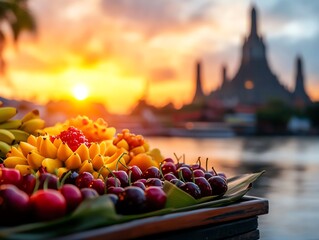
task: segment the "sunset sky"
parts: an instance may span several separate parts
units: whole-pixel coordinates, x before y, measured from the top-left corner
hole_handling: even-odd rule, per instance
[[[195,64],[197,60],[202,60],[204,90],[207,94],[218,86],[221,80],[221,67],[224,63],[228,68],[228,76],[232,78],[238,67],[243,37],[248,34],[250,8],[253,3],[257,9],[259,31],[264,38],[267,48],[267,53],[270,66],[281,82],[290,89],[294,88],[295,68],[295,59],[298,54],[303,57],[306,88],[312,100],[319,101],[319,70],[318,65],[319,43],[319,0],[274,0],[262,1],[238,0],[120,0],[29,0],[29,6],[35,17],[38,27],[37,35],[23,33],[16,48],[9,41],[5,53],[8,67],[6,79],[1,79],[0,96],[11,98],[33,100],[44,103],[50,99],[56,100],[73,98],[73,90],[77,83],[87,87],[88,99],[105,103],[108,110],[115,113],[124,113],[132,108],[138,99],[143,97],[147,80],[150,86],[146,98],[149,103],[160,107],[172,101],[176,107],[180,107],[192,99],[194,92]]]

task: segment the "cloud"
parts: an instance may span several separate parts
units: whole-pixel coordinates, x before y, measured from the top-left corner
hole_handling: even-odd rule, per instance
[[[165,32],[171,32],[184,30],[194,24],[196,25],[206,20],[207,13],[213,4],[213,2],[206,0],[199,1],[191,0],[183,1],[161,0],[152,1],[146,0],[139,0],[135,1],[125,0],[119,0],[115,1],[111,0],[102,0],[101,5],[106,16],[116,22],[120,23],[122,28],[128,31],[134,31],[134,29],[142,32],[147,37],[152,37]]]
[[[153,82],[156,81],[156,82],[161,81],[159,82],[166,81],[167,81],[178,78],[177,77],[177,74],[175,69],[170,67],[161,67],[153,69],[150,72],[150,78]]]
[[[165,94],[168,85],[175,85],[177,91],[183,91],[193,85],[196,59],[203,59],[203,77],[207,92],[218,86],[221,79],[221,65],[226,64],[229,70],[228,74],[231,79],[237,70],[239,62],[243,37],[247,35],[249,27],[250,1],[246,0],[235,1],[231,0],[132,0],[29,0],[30,6],[36,17],[39,28],[37,40],[33,42],[23,37],[19,43],[20,49],[10,63],[13,69],[18,69],[33,77],[39,72],[43,75],[46,71],[54,79],[54,73],[75,72],[81,70],[87,73],[86,78],[94,73],[96,82],[108,78],[114,81],[135,81],[139,84],[147,79],[155,83],[155,88],[164,86],[161,91]],[[280,80],[291,86],[294,84],[294,60],[297,53],[303,56],[306,76],[313,83],[319,83],[319,69],[316,65],[319,39],[318,18],[319,1],[301,0],[292,1],[282,0],[278,1],[256,1],[260,32],[264,37],[271,67]],[[36,78],[46,81],[42,75]],[[176,94],[176,98],[182,98]]]
[[[293,3],[289,0],[281,0],[279,1],[273,1],[273,4],[268,6],[265,4],[266,5],[264,9],[263,8],[264,13],[272,18],[280,19],[286,22],[290,22],[288,21],[292,19],[297,19],[301,20],[305,18],[307,18],[318,19],[319,17],[317,13],[318,13],[319,6],[319,2],[315,0],[295,0]]]
[[[317,13],[319,9],[319,1],[294,1],[294,5],[285,0],[280,0],[282,1],[277,1],[273,4],[269,6],[265,5],[266,6],[261,5],[260,10],[260,14],[263,19],[266,19],[263,24],[264,29],[267,31],[269,36],[272,38],[288,37],[288,41],[295,41],[302,40],[307,38],[311,38],[316,35],[319,31],[319,27],[317,23],[319,21],[319,17]]]

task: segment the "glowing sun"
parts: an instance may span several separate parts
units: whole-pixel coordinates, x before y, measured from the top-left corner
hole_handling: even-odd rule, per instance
[[[82,84],[79,84],[75,85],[72,89],[73,96],[78,100],[85,100],[88,96],[89,94],[88,87]]]

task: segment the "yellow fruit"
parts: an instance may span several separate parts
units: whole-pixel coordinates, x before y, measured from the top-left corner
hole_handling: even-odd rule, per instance
[[[37,140],[36,145],[37,149],[40,149],[40,147],[44,138],[45,137],[49,137],[47,135],[45,136],[40,136],[35,139]]]
[[[129,151],[134,154],[132,155],[136,155],[140,153],[144,153],[145,151],[144,147],[143,146],[139,146],[137,147],[136,147],[130,150],[132,151]]]
[[[128,154],[126,152],[122,152],[118,157],[118,155],[120,151],[117,153],[116,153],[113,161],[109,163],[104,165],[107,169],[114,170],[126,170],[127,168],[127,160],[128,158],[124,156]],[[112,157],[113,159],[113,156]]]
[[[114,144],[109,144],[106,149],[104,153],[105,156],[111,156],[116,153],[117,149],[118,150],[117,146],[113,145]]]
[[[20,171],[21,175],[25,175],[33,173],[32,172],[32,170],[30,166],[28,165],[21,165],[19,164],[15,166],[15,169]]]
[[[65,162],[65,166],[69,169],[71,170],[75,170],[80,168],[82,164],[81,159],[78,153],[74,152]]]
[[[10,151],[11,147],[12,146],[2,141],[0,141],[0,158],[5,158],[9,151]]]
[[[89,151],[90,159],[94,159],[95,156],[99,154],[100,154],[100,144],[96,143],[92,143],[90,147],[89,146]]]
[[[40,118],[40,113],[38,109],[34,109],[34,110],[27,112],[21,119],[22,122],[26,122],[32,119],[36,118]]]
[[[27,156],[27,159],[28,163],[32,169],[38,169],[42,166],[42,162],[45,158],[45,157],[39,154],[36,149],[31,151],[30,151]]]
[[[116,148],[117,147],[113,145],[111,140],[105,140],[101,142],[100,143],[100,154],[103,155],[113,155],[111,154],[107,154],[106,152],[109,146],[112,145]],[[113,154],[115,152],[114,150]]]
[[[35,135],[30,134],[27,140],[28,143],[34,146],[37,146],[37,137],[33,136]]]
[[[0,123],[2,123],[10,119],[16,115],[17,113],[17,109],[13,107],[1,107],[0,110]]]
[[[116,129],[112,127],[108,127],[108,124],[102,119],[98,119],[94,121],[90,119],[86,116],[77,116],[76,118],[72,118],[63,123],[56,124],[55,126],[43,129],[45,133],[46,132],[52,135],[56,135],[60,133],[61,131],[65,130],[70,126],[72,126],[82,131],[83,133],[89,141],[90,142],[100,142],[104,140],[109,140],[113,138],[116,131]]]
[[[46,157],[54,159],[57,157],[57,149],[55,145],[53,144],[49,138],[50,137],[43,137],[43,139],[40,145],[40,148],[38,149],[40,154]]]
[[[152,159],[153,158],[145,153],[141,153],[133,157],[128,164],[130,166],[131,166],[135,165],[139,167],[142,171],[143,172],[148,168],[152,166],[154,166],[158,168],[159,166],[158,162]]]
[[[118,160],[121,156],[123,158],[125,153],[126,154],[127,154],[127,151],[125,149],[121,148],[122,149],[117,149],[117,151],[111,156],[107,158],[103,158],[105,159],[104,162],[105,164],[109,164],[113,162]],[[126,161],[128,156],[127,157],[126,155],[125,159]]]
[[[29,152],[33,150],[36,150],[37,148],[29,143],[25,142],[21,142],[20,141],[19,146],[24,156],[26,157]]]
[[[88,172],[92,173],[94,171],[92,163],[90,160],[85,160],[82,164],[82,165],[79,170],[79,173]]]
[[[47,172],[54,174],[56,173],[57,169],[62,167],[63,166],[63,162],[57,159],[48,158],[44,158],[46,159],[43,159],[42,163],[42,167],[44,167],[45,168]]]
[[[104,182],[104,178],[102,174],[96,171],[92,171],[94,172],[92,174],[95,179],[98,179],[99,178],[103,180]]]
[[[119,148],[123,148],[127,150],[128,152],[129,148],[129,145],[125,139],[122,139],[115,145]]]
[[[6,167],[10,168],[14,168],[17,165],[28,165],[28,163],[25,157],[13,156],[9,157],[7,157],[3,162],[5,166]]]
[[[62,175],[68,171],[69,170],[65,167],[61,167],[59,168],[58,168],[56,173],[59,179],[61,179]]]
[[[14,146],[12,146],[10,150],[7,154],[6,157],[9,157],[14,156],[23,158],[27,159],[26,158],[20,150],[19,150]]]
[[[20,119],[11,119],[9,120],[5,121],[7,122],[0,123],[0,129],[18,129],[21,125],[22,123]]]
[[[57,149],[58,149],[61,144],[62,144],[62,140],[59,138],[55,138],[53,142],[53,143]]]
[[[93,168],[97,171],[99,171],[104,164],[104,157],[100,154],[96,155],[95,156],[92,160]]]
[[[1,129],[0,127],[0,141],[2,141],[10,145],[14,144],[15,138],[15,137],[10,131],[6,129]]]
[[[41,129],[43,129],[45,125],[45,121],[43,119],[37,118],[33,118],[35,119],[31,119],[23,123],[22,124],[20,128],[25,131],[32,134],[36,132],[36,130]]]
[[[66,143],[62,142],[59,147],[57,151],[57,158],[62,161],[66,161],[73,153],[73,152]]]
[[[80,157],[82,162],[86,161],[84,160],[89,160],[90,158],[89,150],[87,146],[85,144],[81,144],[75,152],[79,154]]]
[[[55,125],[51,127],[47,127],[43,129],[43,133],[45,133],[53,136],[55,135],[59,135],[61,131],[67,130],[68,126],[64,124],[60,123],[59,123],[55,124]]]
[[[150,152],[147,153],[153,158],[151,159],[155,160],[158,164],[161,163],[164,159],[164,158],[161,153],[159,149],[157,148],[152,149]]]
[[[150,146],[148,142],[145,141],[143,145],[143,146],[145,150],[145,152],[148,152],[150,150]]]

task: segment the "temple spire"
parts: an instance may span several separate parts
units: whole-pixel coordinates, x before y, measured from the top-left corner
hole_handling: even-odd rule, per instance
[[[300,56],[298,56],[296,60],[296,81],[295,88],[293,93],[295,101],[299,105],[309,104],[311,101],[305,90],[304,81],[303,67],[302,60]]]
[[[222,82],[221,87],[225,87],[225,85],[226,85],[228,81],[227,74],[227,69],[226,65],[223,65],[222,68]]]
[[[304,81],[304,76],[303,71],[302,60],[300,56],[298,56],[296,60],[296,83],[295,87],[294,94],[299,96],[305,94]]]
[[[205,96],[202,89],[201,76],[201,63],[199,60],[196,65],[196,87],[195,94],[193,99],[193,103],[200,103],[204,101],[205,100]]]
[[[257,14],[256,10],[254,6],[252,6],[251,11],[251,24],[250,37],[253,37],[258,36],[257,25]]]

